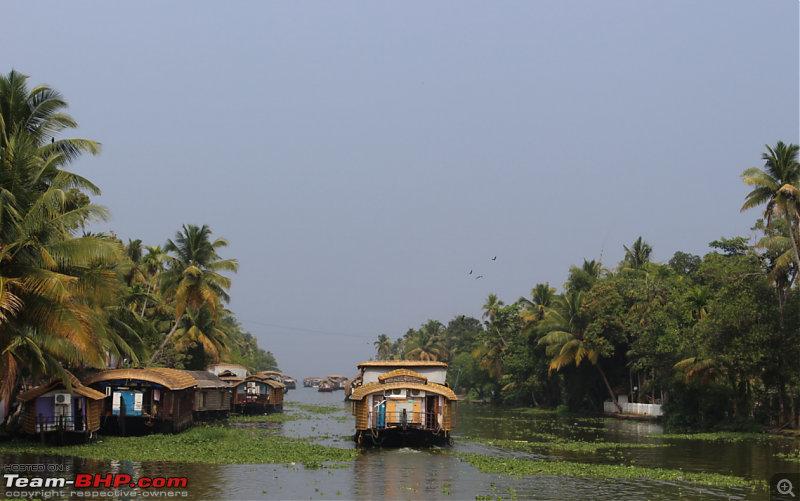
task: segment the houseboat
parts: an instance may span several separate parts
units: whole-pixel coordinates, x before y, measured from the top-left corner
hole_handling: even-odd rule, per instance
[[[49,382],[18,395],[17,399],[24,405],[23,414],[24,418],[23,429],[26,434],[40,436],[43,441],[51,441],[59,445],[89,442],[95,438],[95,433],[100,429],[101,415],[105,394],[83,385],[75,376],[68,372],[71,389],[67,388],[61,378],[53,378]]]
[[[331,381],[334,390],[344,390],[346,381],[348,380],[348,376],[338,375],[330,375],[326,378]]]
[[[321,379],[318,385],[318,392],[331,392],[334,390],[334,386],[333,382],[329,379],[328,378],[325,378]]]
[[[287,376],[288,377],[284,377],[284,381],[283,381],[287,389],[287,390],[296,389],[297,387],[297,383],[295,379]]]
[[[243,379],[247,377],[248,373],[247,369],[243,366],[237,364],[223,363],[209,365],[206,370],[218,376],[225,374]]]
[[[321,378],[309,377],[310,378],[305,378],[303,381],[303,386],[306,387],[318,387],[321,380]]]
[[[283,408],[284,384],[259,373],[250,376],[235,385],[233,392],[233,411],[242,414],[262,414],[272,412],[281,412]]]
[[[353,440],[360,444],[391,445],[415,444],[432,445],[454,444],[451,433],[457,424],[457,396],[446,384],[447,363],[431,361],[368,361],[357,366],[361,371],[361,385],[355,387],[350,397],[353,413],[356,417],[356,432]]]
[[[345,382],[344,388],[345,392],[345,400],[349,400],[350,396],[357,387],[361,385],[362,379],[361,374],[356,376]]]
[[[193,419],[199,421],[203,421],[223,419],[227,418],[232,404],[231,392],[231,386],[226,382],[211,372],[207,371],[184,371],[189,373],[197,382],[197,386],[194,391],[193,406]]]
[[[177,433],[193,425],[193,397],[197,382],[193,376],[186,371],[164,368],[130,368],[101,371],[85,379],[85,384],[109,396],[104,402],[102,432],[111,434],[130,435],[140,435],[154,432],[169,433]]]

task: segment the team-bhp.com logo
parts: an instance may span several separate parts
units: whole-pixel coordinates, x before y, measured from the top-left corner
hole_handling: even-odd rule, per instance
[[[8,473],[3,475],[5,479],[6,496],[12,492],[8,489],[23,489],[27,491],[17,491],[13,497],[31,497],[32,489],[39,497],[72,497],[77,494],[81,497],[99,497],[101,491],[74,491],[66,495],[54,490],[69,488],[79,489],[84,488],[103,489],[126,489],[140,489],[140,491],[129,491],[123,496],[162,497],[166,491],[141,491],[141,489],[165,489],[186,488],[188,484],[187,477],[143,477],[135,479],[126,474],[77,474],[74,480],[68,480],[63,477],[23,477],[15,473]],[[178,495],[186,496],[186,492],[184,491]],[[174,497],[175,492],[170,492],[170,497]],[[113,497],[119,497],[116,493]]]

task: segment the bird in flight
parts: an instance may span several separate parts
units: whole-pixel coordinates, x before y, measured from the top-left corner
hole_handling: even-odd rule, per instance
[[[472,270],[469,272],[470,276],[473,272],[473,270]]]
[[[497,256],[496,256],[491,259],[494,261],[497,259]]]
[[[481,278],[484,276],[478,276],[477,275],[476,280]]]

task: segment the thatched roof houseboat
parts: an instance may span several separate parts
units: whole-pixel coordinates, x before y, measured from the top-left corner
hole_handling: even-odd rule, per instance
[[[103,431],[107,433],[118,433],[122,435],[143,434],[154,432],[180,432],[193,424],[193,404],[194,388],[198,385],[195,379],[189,372],[165,368],[137,368],[135,369],[116,369],[99,372],[86,379],[84,383],[111,397],[105,401]]]
[[[283,408],[284,384],[272,378],[260,373],[249,376],[235,385],[233,389],[233,411],[243,414],[261,414],[271,412],[280,412]]]
[[[210,365],[206,369],[207,371],[219,376],[226,372],[231,374],[239,378],[244,379],[247,375],[248,371],[244,366],[236,364],[226,363],[219,363]]]
[[[346,381],[348,380],[348,377],[343,375],[330,375],[326,378],[332,383],[334,390],[344,390]]]
[[[198,384],[194,391],[193,406],[193,416],[195,420],[205,420],[224,419],[227,417],[232,405],[232,389],[230,385],[209,371],[184,371],[193,376]]]
[[[356,417],[356,433],[354,438],[357,443],[392,444],[405,444],[411,442],[426,444],[452,444],[451,431],[457,426],[457,396],[445,383],[447,364],[440,362],[418,361],[374,361],[360,364],[361,374],[361,385],[354,388],[350,398],[353,404],[353,413]]]
[[[308,378],[303,379],[303,386],[306,387],[318,387],[321,380],[321,378],[310,377]]]
[[[321,379],[318,385],[318,392],[332,392],[334,388],[334,384],[331,380],[327,378],[322,378],[324,379]]]
[[[44,440],[51,439],[57,444],[86,442],[92,440],[100,427],[100,420],[105,394],[83,385],[73,374],[67,373],[70,380],[71,392],[60,378],[53,378],[47,383],[34,388],[17,396],[18,400],[24,405],[24,418],[23,429],[26,434],[39,435]]]
[[[287,390],[294,389],[298,388],[297,387],[297,381],[293,378],[286,376],[283,381],[284,385],[285,385]]]

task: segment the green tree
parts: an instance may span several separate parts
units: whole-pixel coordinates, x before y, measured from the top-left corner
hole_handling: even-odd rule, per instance
[[[159,275],[162,295],[174,299],[176,320],[171,330],[149,361],[148,366],[156,360],[160,352],[169,342],[178,328],[183,316],[189,307],[195,315],[202,308],[206,308],[215,318],[219,304],[230,302],[227,292],[232,281],[219,273],[224,271],[233,272],[238,271],[238,262],[234,259],[222,259],[217,250],[228,246],[228,241],[220,237],[211,242],[211,230],[206,226],[184,225],[183,230],[176,233],[175,241],[169,239],[164,248],[165,252],[175,253],[166,257],[166,270]]]
[[[765,162],[764,169],[752,167],[742,172],[742,179],[746,185],[754,187],[752,191],[747,195],[741,211],[747,210],[766,204],[764,215],[769,228],[774,217],[782,217],[786,222],[789,231],[787,232],[791,242],[795,264],[800,270],[800,254],[798,254],[797,239],[800,229],[800,214],[798,214],[798,190],[797,186],[800,181],[800,162],[798,162],[799,145],[791,144],[787,145],[780,140],[774,148],[766,144],[767,152],[761,156]]]
[[[374,342],[377,352],[377,360],[389,360],[392,352],[392,342],[388,335],[384,334],[381,334],[376,342]]]
[[[634,243],[631,248],[623,246],[626,252],[622,264],[622,269],[630,269],[637,270],[646,266],[650,261],[653,248],[648,243],[643,241],[641,235]]]

